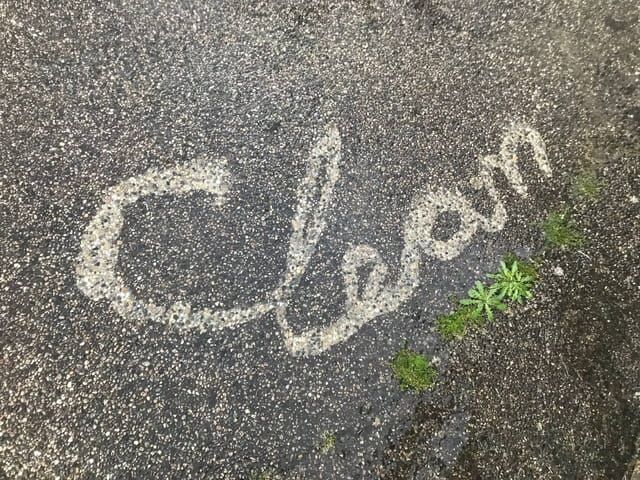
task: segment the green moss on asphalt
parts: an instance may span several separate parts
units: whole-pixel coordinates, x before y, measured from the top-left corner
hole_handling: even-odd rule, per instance
[[[327,454],[331,452],[334,448],[337,440],[335,435],[331,432],[323,432],[322,440],[320,444],[319,449],[322,454]]]
[[[577,174],[573,181],[572,190],[573,197],[579,200],[595,201],[599,198],[601,190],[601,182],[595,169],[593,168],[586,168]]]
[[[551,212],[542,225],[544,235],[547,245],[563,249],[572,248],[578,248],[584,244],[584,237],[578,229],[577,226],[570,216],[568,210]]]
[[[457,310],[449,314],[440,316],[437,320],[437,327],[440,334],[447,340],[453,340],[462,338],[471,327],[484,324],[483,316],[474,308],[470,306],[459,306]]]
[[[400,385],[403,390],[412,390],[418,392],[424,391],[434,385],[437,375],[436,370],[426,357],[409,349],[405,348],[397,352],[392,362],[392,369]]]

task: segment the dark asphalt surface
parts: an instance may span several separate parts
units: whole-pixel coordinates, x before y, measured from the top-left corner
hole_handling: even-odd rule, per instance
[[[633,458],[640,417],[639,234],[640,8],[635,0],[509,1],[254,2],[2,3],[0,14],[0,478],[342,479],[403,478],[436,479],[621,478]],[[591,240],[581,252],[544,252],[540,291],[532,304],[509,312],[488,329],[452,346],[434,331],[435,318],[508,252],[531,256],[544,248],[539,224],[550,210],[569,203],[571,179],[584,164],[597,166],[606,184],[599,204],[572,206]],[[441,372],[436,388],[420,395],[401,391],[388,366],[395,352],[406,344],[429,357]],[[491,228],[479,219],[493,216],[497,203],[487,189],[472,187],[489,155],[507,164],[501,148],[519,127],[528,129],[514,149],[521,185],[509,171],[492,172],[505,217]],[[326,432],[336,435],[336,447],[327,452],[319,448]],[[550,171],[535,165],[544,146]],[[429,219],[430,211],[452,210]],[[266,310],[242,315],[255,305]]]

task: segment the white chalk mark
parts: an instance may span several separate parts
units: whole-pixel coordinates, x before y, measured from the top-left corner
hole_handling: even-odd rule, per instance
[[[491,232],[503,230],[507,220],[507,213],[493,179],[493,170],[498,169],[504,174],[512,188],[521,196],[527,196],[527,188],[518,167],[517,147],[529,144],[538,167],[547,178],[552,174],[544,143],[538,132],[524,124],[514,124],[505,133],[499,154],[481,157],[479,174],[470,181],[476,190],[485,190],[494,203],[493,212],[488,218],[475,211],[469,201],[456,189],[441,188],[417,195],[413,200],[404,227],[404,246],[400,260],[400,271],[395,279],[388,279],[388,269],[379,252],[367,245],[355,245],[344,255],[342,269],[346,298],[343,314],[325,328],[312,328],[296,335],[287,320],[287,311],[290,300],[307,268],[327,224],[327,216],[333,197],[333,192],[340,175],[341,141],[336,126],[329,125],[308,157],[306,174],[297,191],[297,209],[291,224],[292,228],[286,267],[281,283],[264,301],[244,307],[225,310],[200,309],[194,312],[187,302],[177,302],[167,308],[137,299],[116,272],[119,249],[118,240],[124,221],[122,209],[147,195],[182,195],[199,190],[215,195],[217,204],[222,206],[228,193],[229,173],[223,160],[201,161],[160,171],[152,169],[141,175],[124,181],[107,190],[102,205],[82,236],[79,260],[76,273],[78,287],[93,300],[107,299],[121,316],[135,320],[151,319],[181,328],[200,328],[223,329],[257,319],[274,310],[286,347],[292,355],[316,355],[351,337],[364,325],[379,316],[394,311],[413,294],[419,283],[422,257],[448,261],[459,255],[479,229]],[[444,212],[458,213],[461,221],[458,231],[446,240],[437,240],[432,236],[437,217]],[[367,266],[369,271],[364,287],[359,294],[358,270]]]
[[[533,157],[538,167],[547,177],[551,177],[551,168],[549,164],[544,143],[540,134],[530,127],[522,123],[518,123],[511,126],[504,137],[501,146],[499,155],[486,155],[481,161],[481,165],[488,169],[497,168],[501,170],[517,193],[524,197],[528,195],[527,188],[523,181],[517,165],[517,148],[521,145],[530,145],[533,151]]]
[[[323,231],[326,227],[326,215],[332,201],[334,188],[340,174],[339,167],[341,156],[341,142],[338,130],[334,125],[328,125],[325,134],[313,149],[307,161],[307,172],[297,191],[298,203],[296,213],[292,221],[292,231],[287,259],[287,269],[281,287],[274,292],[274,298],[280,303],[275,312],[276,318],[284,336],[285,343],[291,350],[294,336],[292,329],[288,325],[286,314],[289,299],[294,290],[305,271]],[[324,183],[319,181],[324,176]]]
[[[503,229],[507,219],[506,210],[495,187],[492,175],[493,168],[500,169],[516,192],[525,197],[527,192],[517,165],[516,149],[520,145],[530,145],[533,150],[534,160],[545,176],[552,176],[543,139],[534,129],[522,124],[514,124],[505,134],[499,155],[489,155],[481,159],[481,172],[470,183],[477,189],[486,189],[491,199],[495,202],[493,214],[487,219],[473,209],[470,202],[456,190],[440,189],[417,196],[413,201],[409,214],[404,226],[404,247],[401,257],[400,272],[396,281],[383,285],[389,269],[377,251],[366,245],[355,246],[346,253],[343,260],[343,280],[347,297],[344,314],[324,328],[309,329],[301,334],[287,337],[287,347],[293,355],[316,355],[351,337],[364,325],[376,317],[393,311],[410,298],[419,283],[419,275],[422,255],[446,261],[457,257],[469,242],[479,227],[488,232],[496,232]],[[460,230],[445,241],[433,239],[432,232],[437,218],[443,212],[457,212],[461,220]],[[371,269],[360,298],[357,294],[359,284],[356,269],[368,265]]]
[[[116,272],[119,248],[118,239],[124,222],[123,208],[148,195],[182,195],[199,190],[215,195],[216,204],[221,207],[228,191],[229,176],[225,160],[198,161],[161,171],[150,169],[145,174],[128,179],[107,190],[102,206],[88,226],[82,238],[80,256],[76,271],[78,287],[93,300],[107,299],[121,316],[139,320],[147,318],[175,325],[189,327],[208,326],[212,328],[230,327],[259,317],[273,309],[275,305],[269,302],[260,303],[244,308],[239,308],[223,311],[212,311],[208,309],[193,312],[189,303],[177,302],[167,308],[137,299]]]

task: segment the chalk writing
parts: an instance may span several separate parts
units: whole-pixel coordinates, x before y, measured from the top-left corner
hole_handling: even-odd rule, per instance
[[[389,278],[388,268],[378,251],[367,245],[357,245],[350,248],[343,257],[342,272],[346,298],[343,313],[326,327],[295,333],[287,319],[287,310],[291,299],[327,226],[327,214],[330,208],[336,183],[340,175],[341,139],[337,126],[328,125],[306,160],[306,173],[297,190],[297,208],[291,223],[292,228],[285,271],[279,284],[264,300],[251,305],[226,310],[194,309],[186,302],[176,302],[167,307],[136,298],[116,270],[119,251],[118,240],[124,222],[123,208],[148,195],[181,195],[200,190],[213,195],[219,207],[226,201],[229,190],[230,175],[225,161],[218,159],[197,161],[165,170],[152,169],[107,189],[103,203],[83,233],[76,272],[78,288],[93,300],[107,300],[118,314],[134,321],[150,319],[183,329],[221,329],[235,327],[273,312],[281,330],[286,348],[292,355],[316,355],[349,338],[374,318],[393,311],[410,298],[419,283],[422,258],[434,258],[445,262],[457,257],[478,231],[497,232],[503,229],[507,220],[507,212],[494,182],[494,171],[500,170],[516,193],[526,198],[528,192],[517,164],[517,147],[529,144],[539,170],[547,177],[552,175],[544,143],[539,133],[528,125],[519,123],[511,126],[504,135],[499,153],[480,158],[478,175],[471,179],[471,186],[479,191],[484,189],[493,202],[493,211],[488,217],[474,210],[469,200],[456,189],[439,188],[415,195],[404,225],[404,245],[400,259],[400,270],[395,278]],[[432,237],[437,217],[444,212],[458,213],[460,220],[458,231],[444,241]],[[358,268],[369,266],[369,273],[359,294]]]

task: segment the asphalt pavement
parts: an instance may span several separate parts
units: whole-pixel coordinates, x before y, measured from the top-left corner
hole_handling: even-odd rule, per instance
[[[3,2],[0,10],[0,478],[334,479],[621,479],[633,471],[640,429],[640,167],[640,7],[635,0],[280,1],[223,1]],[[441,337],[435,320],[509,252],[540,262],[540,282],[533,300],[499,315],[495,322],[454,343]],[[396,352],[406,347],[425,355],[439,371],[436,386],[420,394],[401,390],[390,366]],[[588,241],[580,250],[554,250],[545,245],[541,224],[550,212],[569,208]],[[574,185],[584,168],[596,170],[600,185],[597,199],[576,198]]]

